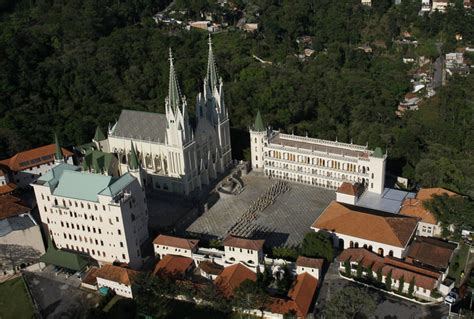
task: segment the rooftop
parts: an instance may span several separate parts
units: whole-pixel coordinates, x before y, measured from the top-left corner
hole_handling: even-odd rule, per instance
[[[224,241],[224,246],[228,246],[233,247],[258,251],[262,250],[265,242],[264,240],[255,240],[237,237],[235,236],[229,235]]]
[[[175,247],[184,249],[188,249],[192,250],[198,245],[199,241],[199,240],[194,239],[190,239],[160,234],[154,239],[153,244],[160,245]]]
[[[221,274],[224,268],[224,267],[217,264],[213,262],[206,260],[199,263],[199,268],[203,270],[205,273],[213,275],[217,275]]]
[[[113,197],[119,193],[135,179],[128,173],[118,177],[113,177],[79,171],[78,167],[66,164],[60,164],[52,169],[52,170],[38,179],[38,184],[45,184],[51,187],[53,195],[69,198],[98,202],[98,195],[109,196]]]
[[[0,237],[6,236],[7,235],[11,232],[20,230],[24,230],[37,225],[36,223],[29,214],[25,215],[19,215],[0,220]]]
[[[415,197],[415,193],[394,189],[389,188],[385,188],[381,195],[373,192],[367,191],[362,194],[359,199],[357,203],[358,206],[374,209],[395,214],[399,213],[401,207],[405,199]]]
[[[240,284],[246,280],[256,281],[256,273],[239,263],[231,266],[226,267],[222,272],[215,280],[216,285],[222,292],[226,297],[231,297],[236,289],[240,286]]]
[[[162,275],[174,277],[175,276],[184,276],[186,272],[194,263],[193,259],[188,257],[173,255],[165,255],[157,264],[153,272],[154,275]]]
[[[344,204],[333,201],[317,219],[311,227],[317,229],[321,229],[386,244],[398,247],[405,247],[413,235],[417,225],[417,219],[393,214],[367,208]]]
[[[311,268],[320,269],[322,268],[324,263],[324,259],[318,258],[312,258],[301,256],[299,256],[296,261],[296,265],[298,266]]]
[[[50,162],[54,161],[55,157],[54,156],[56,149],[56,144],[50,144],[48,145],[20,152],[8,159],[0,160],[0,164],[3,164],[9,167],[13,172],[25,170],[30,168]],[[74,154],[66,149],[61,148],[62,152],[65,157],[69,157]]]
[[[348,195],[355,196],[357,197],[361,195],[364,189],[363,185],[358,183],[353,184],[349,182],[343,182],[339,187],[336,192],[339,193]]]
[[[435,195],[439,196],[445,194],[448,196],[457,196],[458,194],[450,191],[443,188],[421,188],[414,198],[408,198],[403,201],[400,211],[400,214],[420,218],[423,222],[431,224],[436,225],[437,223],[436,217],[430,212],[424,208],[423,203],[424,201],[432,199]]]
[[[16,216],[30,212],[31,209],[24,204],[20,199],[14,196],[10,195],[3,195],[5,196],[0,196],[0,220],[6,219],[7,218]]]
[[[338,156],[359,157],[368,158],[373,152],[368,149],[367,146],[330,141],[306,137],[302,137],[293,135],[285,134],[277,132],[269,141],[269,144],[275,144],[287,147],[292,147],[300,149],[305,149],[309,151],[313,151],[333,154]]]
[[[118,121],[113,128],[111,136],[129,138],[135,140],[142,140],[160,143],[164,143],[165,139],[167,123],[165,114],[130,110],[122,110],[121,114]]]
[[[139,274],[139,272],[134,270],[117,266],[107,264],[99,268],[95,274],[97,278],[101,278],[107,280],[120,283],[125,285],[130,286]]]
[[[444,270],[448,268],[451,258],[457,246],[454,244],[444,241],[440,239],[428,237],[417,237],[411,244],[406,257],[408,259],[412,259],[414,262]]]

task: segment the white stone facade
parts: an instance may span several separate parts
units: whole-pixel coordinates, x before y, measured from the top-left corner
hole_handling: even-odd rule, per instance
[[[385,177],[386,154],[382,154],[381,150],[372,151],[366,146],[330,141],[281,133],[273,130],[260,130],[250,129],[251,144],[252,168],[263,171],[266,176],[332,189],[337,189],[343,182],[358,183],[364,184],[368,191],[380,194],[384,191]]]
[[[42,222],[46,225],[52,239],[58,249],[66,249],[89,255],[100,263],[112,263],[116,261],[128,263],[133,268],[141,267],[143,259],[140,248],[142,244],[148,237],[148,213],[144,191],[136,179],[127,174],[114,183],[121,183],[120,189],[112,196],[102,192],[96,195],[96,200],[87,200],[55,195],[55,185],[63,183],[64,174],[57,173],[60,177],[49,182],[41,179],[33,185]],[[95,175],[83,172],[73,172],[78,174]],[[86,188],[94,185],[77,185]],[[96,177],[108,178],[97,174]]]
[[[320,274],[320,269],[316,268],[309,267],[305,266],[301,266],[297,265],[296,270],[296,274],[299,275],[305,273],[305,272],[311,275],[317,279],[319,280]]]
[[[119,282],[108,280],[103,278],[97,277],[97,285],[99,289],[103,287],[107,287],[112,290],[118,295],[127,298],[133,298],[132,286],[131,285],[127,285]]]
[[[122,174],[127,171],[127,165],[131,151],[131,144],[132,140],[145,173],[144,182],[145,186],[186,195],[195,190],[200,190],[203,185],[208,185],[210,181],[216,178],[228,168],[232,161],[230,133],[230,124],[228,114],[228,110],[225,105],[222,79],[217,76],[212,48],[210,42],[209,51],[208,71],[204,80],[203,92],[199,93],[196,99],[196,126],[194,130],[191,126],[189,120],[186,98],[181,95],[175,73],[171,55],[170,56],[170,70],[169,93],[165,103],[165,115],[149,113],[151,118],[143,121],[152,121],[151,116],[161,123],[150,123],[150,130],[138,133],[132,127],[128,130],[120,130],[120,121],[108,130],[108,142],[103,145],[104,151],[118,154]],[[152,131],[156,131],[161,134],[153,135]]]
[[[169,254],[172,255],[176,255],[186,257],[193,258],[193,252],[191,249],[187,249],[165,245],[160,245],[154,244],[154,248],[155,256],[159,256],[161,259],[165,256]]]
[[[439,224],[437,225],[421,221],[419,221],[417,228],[417,235],[421,236],[430,237],[439,237],[441,236],[442,228]]]
[[[234,247],[228,246],[224,246],[225,258],[225,263],[230,264],[242,263],[250,267],[256,267],[263,262],[263,250],[257,250],[241,248]]]

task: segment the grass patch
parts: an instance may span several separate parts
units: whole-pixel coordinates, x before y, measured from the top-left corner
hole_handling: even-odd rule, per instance
[[[0,284],[0,318],[34,318],[34,310],[32,304],[25,287],[22,277],[17,277],[19,278],[12,279]]]
[[[461,277],[460,279],[461,271],[463,273],[466,262],[467,257],[469,250],[469,245],[466,244],[462,241],[461,240],[460,245],[460,246],[450,265],[448,277],[454,278],[456,282],[456,286],[458,286],[460,282]]]

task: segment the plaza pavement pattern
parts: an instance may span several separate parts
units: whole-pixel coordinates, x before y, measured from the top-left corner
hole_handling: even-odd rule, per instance
[[[335,197],[335,191],[296,183],[289,183],[291,189],[277,197],[274,203],[267,207],[253,223],[263,229],[253,237],[266,238],[266,244],[270,246],[294,246],[300,244],[306,233],[311,231],[310,227],[315,220]],[[192,224],[186,230],[191,234],[199,234],[211,238],[225,238],[229,229],[233,226],[252,203],[273,184],[277,182],[277,179],[272,179],[252,173],[241,178],[245,186],[241,193],[230,198],[220,199]]]

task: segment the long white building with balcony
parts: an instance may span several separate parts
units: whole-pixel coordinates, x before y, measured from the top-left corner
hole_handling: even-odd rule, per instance
[[[117,262],[128,263],[131,268],[138,268],[142,266],[143,256],[141,247],[148,237],[148,215],[145,194],[143,189],[136,178],[132,176],[138,170],[132,170],[119,177],[114,177],[82,172],[80,168],[69,164],[61,163],[55,167],[32,184],[34,190],[41,219],[57,249],[64,249],[76,253],[89,256],[102,264]]]
[[[337,189],[343,182],[358,183],[364,185],[367,191],[380,194],[384,191],[385,177],[386,154],[383,154],[381,149],[370,150],[367,145],[359,145],[286,134],[265,127],[259,111],[254,124],[250,129],[252,168],[257,171],[261,171],[267,176],[299,183],[333,189]]]

